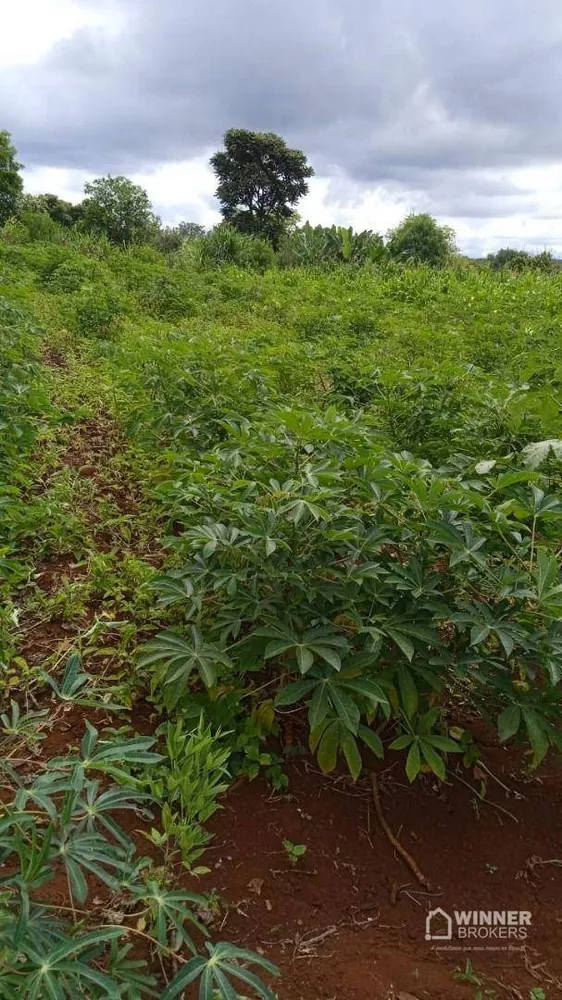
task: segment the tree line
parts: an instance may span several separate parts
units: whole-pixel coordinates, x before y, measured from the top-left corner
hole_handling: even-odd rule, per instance
[[[333,263],[375,263],[384,259],[442,266],[458,255],[454,231],[426,213],[410,214],[385,237],[370,230],[356,232],[350,227],[300,225],[296,205],[308,191],[308,182],[315,172],[302,151],[290,148],[283,138],[273,133],[230,128],[224,135],[224,147],[209,159],[218,181],[216,192],[223,220],[210,234],[198,223],[183,221],[175,226],[164,226],[154,211],[146,190],[126,177],[106,175],[85,183],[83,200],[75,205],[52,194],[26,195],[16,150],[9,132],[0,130],[0,228],[14,222],[25,227],[31,239],[51,239],[56,231],[72,230],[106,237],[111,243],[125,247],[135,244],[147,244],[164,253],[178,251],[189,241],[211,237],[206,247],[200,247],[202,257],[240,263],[251,257],[264,263],[275,257],[288,266]],[[550,270],[554,264],[549,251],[534,255],[514,248],[504,248],[488,256],[489,266],[499,270]]]

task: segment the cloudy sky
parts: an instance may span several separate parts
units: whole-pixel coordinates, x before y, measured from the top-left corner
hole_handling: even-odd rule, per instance
[[[77,201],[85,179],[109,172],[128,174],[146,187],[158,212],[168,223],[184,219],[212,224],[218,216],[208,158],[228,126],[277,131],[306,152],[317,173],[300,214],[314,223],[343,223],[384,232],[410,211],[428,211],[455,227],[462,250],[477,255],[507,244],[562,252],[562,0],[216,0],[3,0],[0,36],[0,127],[10,130],[24,164],[27,190],[52,191]]]

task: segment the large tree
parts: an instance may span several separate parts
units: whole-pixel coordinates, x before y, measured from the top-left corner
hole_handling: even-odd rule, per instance
[[[23,189],[23,183],[20,173],[22,165],[16,161],[17,152],[11,141],[11,134],[6,131],[0,131],[0,225],[17,212],[18,202]]]
[[[289,220],[294,216],[296,203],[308,190],[308,180],[314,172],[302,151],[289,148],[283,138],[273,133],[254,132],[241,129],[230,129],[224,135],[225,150],[216,152],[210,161],[219,181],[216,193],[224,219],[243,232],[269,238],[275,243]]]
[[[409,215],[393,230],[388,234],[387,247],[389,254],[392,258],[402,262],[425,263],[438,266],[443,266],[456,251],[454,230],[447,226],[440,226],[432,216],[425,213]]]
[[[152,206],[146,191],[126,177],[109,175],[86,183],[84,189],[86,197],[82,204],[82,224],[87,231],[105,234],[112,242],[122,245],[145,242],[149,239],[158,225],[158,221],[152,210]]]

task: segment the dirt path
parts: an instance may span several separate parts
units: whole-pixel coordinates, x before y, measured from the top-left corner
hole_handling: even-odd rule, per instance
[[[89,644],[89,652],[95,656],[95,645],[119,645],[121,664],[132,650],[144,626],[150,625],[151,616],[147,600],[138,600],[138,591],[164,559],[155,521],[155,510],[147,502],[131,468],[127,442],[111,415],[101,407],[93,415],[63,424],[55,431],[56,463],[36,484],[36,494],[55,495],[52,507],[60,506],[63,512],[57,535],[46,544],[47,550],[37,561],[28,587],[24,592],[16,635],[19,652],[29,669],[57,665],[75,642],[84,640],[88,648],[88,631],[95,630],[95,641]],[[64,356],[57,350],[45,351],[44,362],[54,378],[55,390],[69,377]],[[130,636],[125,644],[121,641],[125,632]],[[103,666],[111,665],[106,655]]]

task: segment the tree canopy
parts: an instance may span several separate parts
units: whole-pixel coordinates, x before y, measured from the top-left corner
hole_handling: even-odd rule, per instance
[[[295,213],[294,205],[308,192],[308,180],[314,172],[303,152],[288,147],[284,139],[274,133],[254,132],[242,129],[230,129],[224,135],[225,150],[216,152],[210,161],[219,181],[216,193],[224,219],[242,232],[265,237],[276,243],[286,224]]]
[[[440,226],[432,216],[426,213],[408,215],[397,227],[388,234],[387,247],[390,257],[402,262],[423,263],[440,266],[445,264],[450,256],[456,252],[454,231],[449,226]]]
[[[500,249],[495,253],[489,254],[487,258],[492,269],[497,270],[507,269],[517,271],[550,271],[553,267],[553,259],[552,255],[549,251],[545,250],[537,254],[532,254],[522,249],[505,247]]]
[[[18,201],[23,189],[23,183],[20,173],[22,166],[16,159],[17,152],[11,141],[11,134],[7,131],[0,131],[0,225],[17,212]]]
[[[103,233],[114,243],[124,245],[147,241],[158,225],[158,221],[153,212],[150,200],[145,190],[125,177],[108,175],[86,183],[84,189],[86,197],[81,206],[83,214],[82,220],[84,228],[91,232]]]
[[[82,217],[82,205],[70,203],[51,193],[35,195],[24,195],[20,203],[20,210],[46,213],[56,223],[64,228],[70,228]]]

